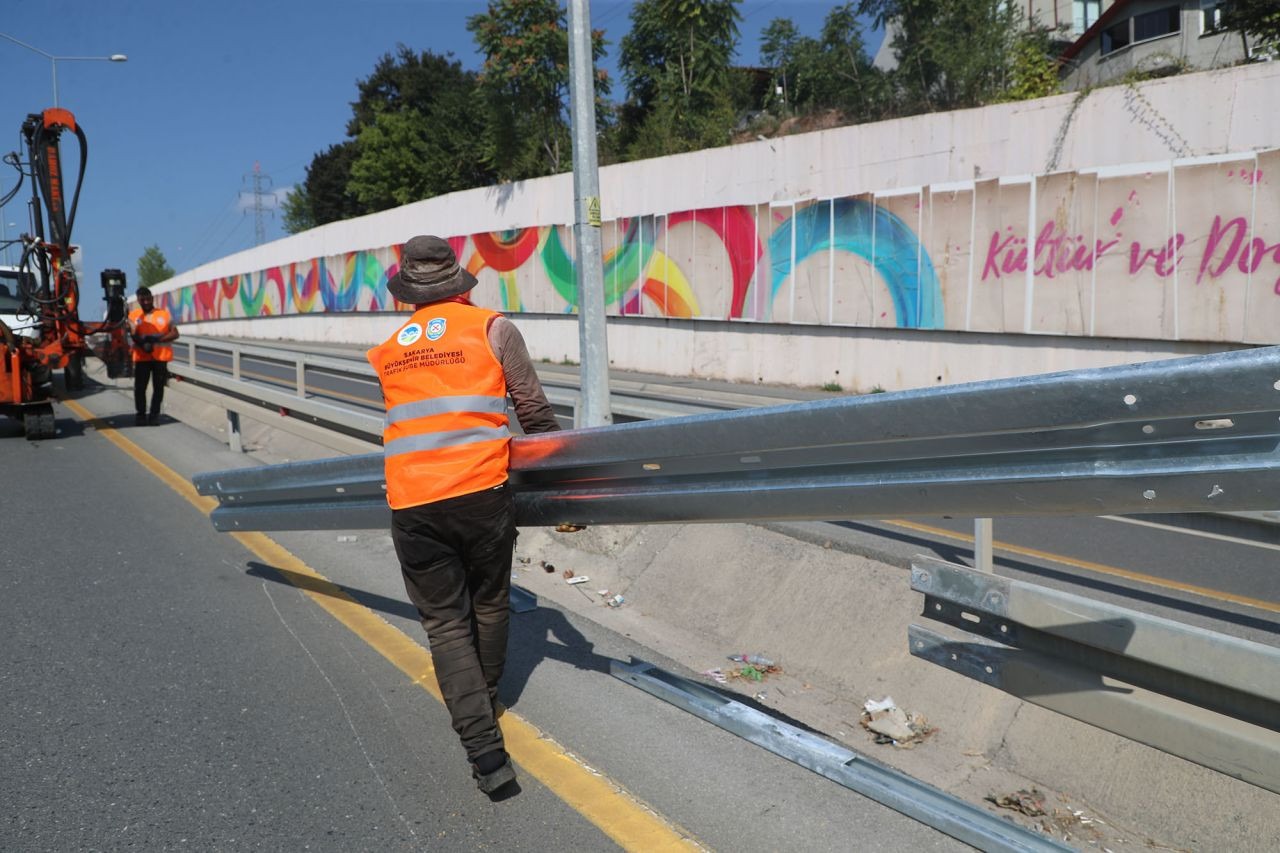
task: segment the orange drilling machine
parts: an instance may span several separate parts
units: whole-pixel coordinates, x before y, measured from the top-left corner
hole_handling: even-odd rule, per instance
[[[87,160],[87,138],[70,111],[61,109],[50,109],[28,116],[21,129],[27,157],[15,151],[2,158],[18,170],[18,183],[0,201],[0,207],[18,194],[26,177],[32,185],[29,213],[30,232],[11,242],[20,248],[20,261],[16,267],[0,267],[0,413],[22,420],[28,439],[52,438],[55,434],[53,402],[55,370],[63,369],[65,389],[73,392],[84,385],[84,357],[91,352],[89,336],[101,336],[95,353],[107,363],[109,375],[119,375],[127,369],[129,350],[125,304],[125,276],[118,270],[103,270],[102,283],[107,307],[102,321],[86,322],[79,319],[80,289],[72,259],[71,235]],[[59,146],[64,133],[75,134],[79,144],[79,168],[69,207],[66,203],[66,173]]]

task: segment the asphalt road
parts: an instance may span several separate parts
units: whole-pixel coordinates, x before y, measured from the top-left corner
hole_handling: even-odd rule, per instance
[[[400,639],[403,656],[426,644],[388,551],[372,541],[336,542],[332,533],[280,534],[274,538],[307,566],[341,585],[363,619],[344,624],[320,603],[328,593],[308,595],[286,554],[267,561],[241,540],[214,532],[204,513],[159,478],[247,463],[207,436],[170,419],[158,428],[136,428],[120,394],[91,389],[76,402],[103,419],[87,424],[73,407],[58,405],[58,439],[28,443],[16,422],[1,420],[3,548],[0,552],[0,798],[5,804],[0,849],[28,851],[163,849],[233,850],[612,849],[643,810],[625,796],[602,818],[565,793],[564,776],[601,774],[705,846],[725,850],[953,850],[963,846],[609,677],[608,661],[637,657],[668,664],[624,637],[546,606],[513,619],[512,656],[501,699],[511,706],[503,730],[532,724],[567,750],[541,777],[522,771],[520,793],[495,804],[476,791],[442,705],[369,639],[379,629]],[[126,452],[132,445],[158,460],[150,470]]]

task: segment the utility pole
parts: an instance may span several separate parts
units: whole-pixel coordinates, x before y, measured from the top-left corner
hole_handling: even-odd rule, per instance
[[[264,205],[263,198],[270,195],[269,191],[273,185],[271,177],[262,173],[259,162],[255,162],[253,172],[245,175],[243,180],[252,182],[253,208],[255,220],[255,245],[261,245],[265,240],[265,229],[264,214],[270,212],[274,217],[274,203],[270,206]]]
[[[574,179],[575,213],[574,235],[577,252],[575,267],[578,299],[581,405],[578,426],[600,426],[612,423],[604,297],[600,202],[596,134],[593,48],[589,14],[589,0],[568,0],[571,120],[573,139],[572,154]]]

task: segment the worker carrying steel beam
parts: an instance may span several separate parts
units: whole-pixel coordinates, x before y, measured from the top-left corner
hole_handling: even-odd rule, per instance
[[[513,499],[507,481],[510,434],[505,400],[510,394],[520,426],[528,434],[560,429],[517,328],[500,313],[472,305],[467,296],[478,280],[461,266],[448,242],[436,236],[416,236],[403,246],[399,270],[388,280],[388,289],[399,301],[416,306],[413,315],[367,357],[379,376],[387,413],[383,436],[387,498],[393,513],[391,534],[409,595],[428,634],[438,684],[481,791],[491,794],[516,780],[497,722],[497,687],[506,662],[511,569],[516,532]]]

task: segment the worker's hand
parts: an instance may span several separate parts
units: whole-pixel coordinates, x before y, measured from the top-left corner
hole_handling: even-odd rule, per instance
[[[555,532],[570,533],[579,532],[586,529],[586,525],[580,525],[569,523],[563,523],[556,525]]]

